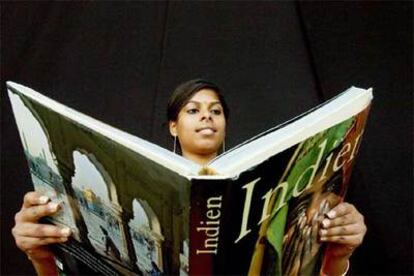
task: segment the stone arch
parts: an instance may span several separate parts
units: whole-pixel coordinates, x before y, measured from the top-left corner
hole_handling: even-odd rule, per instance
[[[46,126],[41,118],[26,99],[18,94],[9,93],[12,106],[15,112],[16,121],[19,129],[19,133],[22,141],[24,151],[28,162],[33,184],[36,190],[47,195],[53,200],[60,202],[60,207],[62,211],[53,216],[54,223],[60,225],[62,224],[71,228],[73,235],[76,239],[80,240],[80,233],[77,221],[77,210],[72,208],[71,201],[71,194],[66,188],[64,184],[63,178],[59,169],[57,159],[52,146],[50,135]],[[31,136],[32,148],[30,147],[25,134],[25,130],[29,132]],[[34,148],[41,151],[36,153],[31,150]]]
[[[129,224],[134,246],[135,253],[137,257],[137,266],[145,273],[152,273],[158,270],[163,271],[162,243],[164,238],[161,232],[161,226],[157,216],[149,204],[144,200],[135,198],[132,202],[134,215]],[[144,247],[144,242],[150,243],[151,246]]]
[[[117,262],[130,262],[127,243],[123,221],[123,212],[119,203],[115,185],[112,179],[103,166],[93,154],[82,148],[77,148],[72,152],[75,168],[75,172],[72,181],[72,185],[75,191],[88,232],[88,238],[95,251]],[[81,181],[90,182],[82,184]]]
[[[114,183],[111,177],[103,166],[97,159],[95,156],[86,150],[82,148],[77,147],[74,151],[75,152],[77,151],[82,154],[86,156],[100,174],[104,180],[108,193],[108,197],[110,201],[118,205],[119,205],[119,202],[116,188]]]
[[[149,218],[149,224],[152,231],[161,236],[162,236],[161,230],[161,226],[159,220],[157,216],[153,210],[147,202],[143,200],[138,200],[140,203],[143,209],[148,216]]]
[[[56,156],[52,150],[52,145],[50,141],[50,137],[47,129],[40,117],[33,109],[31,109],[27,102],[17,94],[11,93],[9,94],[11,95],[10,99],[14,110],[15,109],[19,107],[16,105],[20,105],[20,103],[16,102],[16,100],[21,102],[25,108],[32,116],[35,121],[39,124],[41,132],[45,137],[47,148],[47,152],[50,153],[53,163],[54,166],[58,165],[57,164]],[[19,120],[19,113],[16,112],[16,121],[18,121],[19,132],[25,151],[28,151],[28,147],[26,138],[22,129],[20,129]]]
[[[74,194],[72,189],[69,183],[68,172],[62,164],[59,164],[58,160],[56,157],[50,133],[47,126],[38,112],[38,110],[35,105],[33,105],[30,99],[23,96],[19,93],[10,88],[9,91],[10,99],[14,110],[14,103],[13,98],[15,97],[19,99],[27,109],[34,118],[39,124],[43,133],[46,137],[48,148],[52,158],[54,165],[57,167],[58,173],[62,179],[63,189],[67,196],[67,205],[70,209],[73,215],[75,222],[71,227],[73,231],[73,235],[76,239],[85,243],[85,245],[90,246],[88,239],[86,237],[86,225],[85,225],[77,205],[74,202]],[[24,145],[25,143],[25,139],[22,132],[19,130],[21,133]]]

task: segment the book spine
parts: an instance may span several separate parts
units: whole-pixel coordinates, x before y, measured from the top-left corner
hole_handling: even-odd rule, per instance
[[[225,196],[226,180],[193,180],[191,188],[190,232],[189,235],[190,236],[189,275],[210,275],[214,274],[215,261],[219,253],[220,233],[223,224],[222,220],[223,208],[223,203]]]

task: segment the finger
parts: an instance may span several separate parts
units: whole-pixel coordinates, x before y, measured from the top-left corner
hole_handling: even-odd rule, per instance
[[[318,252],[320,245],[318,238],[318,236],[319,224],[316,223],[311,226],[310,240],[311,238],[311,245],[310,254],[313,256]]]
[[[283,255],[283,267],[286,267],[286,271],[288,268],[289,270],[290,264],[294,256],[294,251],[296,247],[296,245],[300,237],[300,233],[301,233],[300,227],[305,219],[305,215],[306,214],[302,213],[299,218],[296,225],[293,227],[294,231],[291,238],[288,242],[284,244]]]
[[[41,218],[56,213],[59,209],[59,204],[54,202],[49,202],[48,204],[44,205],[38,205],[23,209],[18,213],[17,212],[16,217],[15,216],[16,221],[35,222],[36,222]]]
[[[302,254],[302,252],[296,252],[295,257],[293,260],[289,269],[289,275],[295,276],[293,275],[298,275],[301,263],[300,262],[300,257]]]
[[[313,241],[311,242],[316,242],[317,240],[319,225],[320,223],[318,221],[318,214],[316,213],[313,218],[312,221],[311,228],[310,239]]]
[[[34,237],[41,238],[56,237],[54,238],[69,237],[71,234],[71,230],[67,227],[60,227],[53,225],[46,224],[28,223],[22,223],[19,227],[15,227],[12,232],[14,236]]]
[[[327,213],[327,217],[331,219],[337,218],[338,217],[343,216],[352,212],[356,210],[354,206],[351,204],[345,202],[341,202],[343,203],[340,203],[335,207]]]
[[[328,213],[331,209],[329,205],[329,204],[328,200],[325,200],[324,209],[323,207],[322,214],[324,215]]]
[[[322,214],[325,208],[326,200],[325,198],[324,200],[322,200],[319,206],[319,208],[318,213],[321,214]]]
[[[285,263],[284,267],[286,267],[287,274],[291,275],[290,271],[293,269],[295,258],[297,253],[298,255],[297,249],[301,238],[302,228],[304,226],[304,222],[306,222],[306,217],[303,213],[303,215],[301,215],[295,228],[296,228],[294,235],[289,245],[289,249],[287,251],[285,257]]]
[[[296,275],[297,273],[295,272],[298,265],[298,260],[297,255],[302,253],[300,252],[298,252],[297,249],[299,245],[300,236],[298,236],[294,242],[288,259],[287,258],[286,271],[286,275]]]
[[[51,244],[58,243],[66,242],[68,239],[67,237],[62,238],[58,238],[52,237],[47,238],[27,237],[23,237],[16,241],[16,245],[22,250],[24,251],[33,250],[39,248],[39,247]]]
[[[292,240],[293,238],[296,234],[299,228],[299,223],[300,223],[302,218],[304,215],[303,213],[297,217],[292,223],[287,233],[287,235],[285,235],[288,240]]]
[[[307,219],[308,219],[306,215],[304,214],[305,215],[301,216],[301,218],[299,222],[298,221],[298,226],[301,231],[304,227],[305,227],[307,223]]]
[[[334,219],[325,218],[322,222],[322,227],[326,229],[334,227],[341,226],[358,223],[359,218],[351,214],[348,214],[341,216]]]
[[[293,235],[292,233],[290,241],[295,241],[297,237],[300,233],[300,230],[303,225],[306,221],[306,217],[305,213],[301,213],[303,214],[300,214],[299,219],[297,221],[295,226],[293,228],[292,226],[293,231]]]
[[[358,246],[362,243],[363,237],[363,235],[349,235],[345,236],[340,235],[336,236],[333,236],[321,237],[321,241],[328,242],[333,242],[350,246],[354,247]]]
[[[301,213],[294,228],[294,232],[288,246],[286,252],[286,256],[289,257],[285,259],[288,267],[291,267],[291,263],[293,260],[295,256],[296,249],[301,238],[303,229],[306,225],[307,217],[305,213]]]
[[[311,234],[312,228],[311,226],[307,226],[307,228],[305,232],[304,233],[305,242],[304,249],[304,255],[306,255],[310,253],[312,246],[312,241]]]
[[[43,195],[38,192],[34,191],[33,191],[25,194],[23,201],[22,209],[23,208],[28,208],[37,205],[41,204],[45,204],[50,200],[48,196]]]
[[[363,229],[360,225],[356,224],[347,224],[349,225],[345,225],[333,227],[326,229],[320,229],[319,233],[321,237],[336,236],[341,236],[363,234]]]
[[[319,244],[317,240],[313,238],[313,226],[309,228],[307,235],[307,246],[303,254],[302,261],[301,270],[302,274],[304,274],[304,270],[308,268],[309,264],[311,264],[315,257],[316,253],[317,253],[319,248]]]
[[[302,257],[304,254],[303,250],[304,251],[306,240],[306,235],[308,232],[309,226],[306,225],[302,230],[301,236],[300,237],[300,241],[295,251],[295,258],[293,262],[293,266],[291,270],[295,276],[299,274],[302,263]]]

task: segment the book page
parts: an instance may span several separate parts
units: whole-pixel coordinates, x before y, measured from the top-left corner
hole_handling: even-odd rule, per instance
[[[71,228],[71,238],[63,244],[55,244],[62,250],[94,270],[105,275],[117,275],[148,274],[164,271],[168,274],[178,274],[188,260],[185,247],[188,240],[188,221],[190,206],[190,180],[173,170],[154,161],[143,154],[143,150],[153,150],[155,146],[141,141],[92,119],[61,106],[55,106],[40,99],[34,101],[32,93],[22,93],[9,87],[9,96],[26,157],[34,189],[60,205],[59,212],[52,216],[45,218],[45,222]],[[112,139],[107,132],[115,133],[116,138]]]
[[[209,166],[218,172],[222,175],[233,176],[259,164],[270,157],[314,135],[357,114],[369,105],[372,99],[372,88],[368,90],[352,87],[339,96],[323,105],[319,108],[285,126],[242,145],[234,149],[212,161]]]
[[[75,122],[101,134],[114,141],[125,146],[159,164],[185,177],[197,174],[201,166],[157,145],[132,135],[79,112],[55,101],[25,86],[8,81],[7,84],[8,88],[12,90],[18,91],[39,104],[46,106],[50,109]]]

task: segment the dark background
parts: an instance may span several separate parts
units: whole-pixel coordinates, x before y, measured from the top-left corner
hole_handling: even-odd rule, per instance
[[[14,223],[13,216],[19,210],[24,193],[31,189],[27,166],[5,88],[5,80],[11,80],[28,86],[67,105],[119,128],[172,150],[172,141],[165,127],[165,106],[170,93],[176,85],[188,79],[203,77],[214,81],[223,87],[231,109],[230,124],[226,143],[229,148],[258,133],[308,109],[353,85],[365,88],[374,87],[374,102],[353,177],[347,200],[355,205],[365,217],[368,230],[365,241],[352,257],[352,274],[413,274],[413,94],[413,36],[413,2],[170,2],[1,2],[1,9],[1,258],[1,274],[33,274],[28,260],[15,246],[10,231]]]

